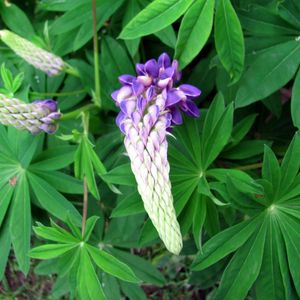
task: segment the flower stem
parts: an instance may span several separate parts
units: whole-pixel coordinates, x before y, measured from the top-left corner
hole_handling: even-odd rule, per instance
[[[83,196],[83,208],[82,225],[82,237],[84,236],[86,221],[87,217],[88,203],[88,190],[86,176],[85,176],[83,180],[84,193]]]
[[[93,25],[93,42],[94,62],[95,82],[95,93],[94,98],[95,104],[99,107],[101,107],[101,91],[100,86],[101,88],[100,75],[99,56],[98,42],[97,25],[96,5],[96,0],[92,0],[92,5]]]
[[[86,112],[92,109],[96,109],[98,107],[94,104],[88,104],[73,111],[63,114],[61,118],[60,117],[60,121],[64,121],[72,119],[74,119],[78,118],[81,114],[81,113]]]

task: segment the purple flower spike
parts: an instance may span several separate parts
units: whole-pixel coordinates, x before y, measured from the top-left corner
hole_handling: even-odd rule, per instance
[[[181,111],[192,117],[199,117],[199,111],[193,100],[201,94],[200,90],[192,85],[183,84],[178,87],[174,86],[181,78],[176,59],[172,62],[167,54],[163,52],[157,60],[152,59],[143,64],[136,64],[137,77],[129,75],[122,75],[118,78],[122,85],[120,89],[112,93],[112,97],[121,110],[116,119],[116,123],[125,135],[124,145],[131,162],[131,167],[136,179],[138,190],[144,203],[144,207],[168,250],[178,255],[182,247],[182,239],[179,225],[176,218],[171,191],[171,184],[169,178],[169,165],[167,157],[167,151],[168,145],[166,137],[174,125],[178,125],[183,122]]]
[[[58,126],[56,122],[62,115],[57,111],[57,105],[56,101],[50,99],[46,100],[38,100],[30,104],[26,103],[14,98],[10,98],[0,93],[0,123],[4,125],[9,125],[13,126],[18,129],[23,130],[27,130],[34,134],[36,134],[42,131],[49,133],[54,133]]]

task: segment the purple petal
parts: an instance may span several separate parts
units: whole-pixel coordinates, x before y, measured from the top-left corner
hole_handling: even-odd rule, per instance
[[[179,86],[179,89],[184,92],[185,95],[192,97],[196,97],[200,96],[201,92],[198,88],[192,85],[187,84],[183,84]]]
[[[172,116],[172,123],[176,124],[174,125],[179,125],[183,123],[183,121],[181,113],[177,107],[171,107],[170,110],[170,112]]]
[[[184,101],[186,100],[186,96],[185,95],[182,91],[175,89],[171,90],[167,93],[167,98],[166,107],[169,107],[180,102],[180,101]]]
[[[159,68],[159,67],[155,59],[152,59],[148,61],[145,64],[145,70],[151,77],[156,78],[158,76]]]
[[[57,111],[57,102],[51,99],[46,99],[48,100],[37,100],[32,103],[34,103],[43,108],[43,107],[47,107],[51,112],[53,112]]]
[[[198,108],[194,102],[190,100],[185,101],[187,102],[181,103],[180,102],[180,107],[188,116],[195,117],[199,117],[200,113]]]
[[[139,75],[145,75],[145,69],[144,64],[138,64],[140,63],[136,64],[136,73]]]
[[[132,95],[132,90],[130,86],[123,86],[119,91],[118,96],[117,94],[117,99],[116,101],[120,104],[121,101],[127,98]]]
[[[171,64],[170,58],[167,53],[164,53],[160,55],[158,59],[158,63],[159,67],[166,68],[170,66]]]
[[[179,81],[181,78],[181,72],[179,72],[178,61],[176,60],[175,59],[172,63],[172,67],[174,71],[173,76],[174,77],[172,77],[174,81]]]
[[[111,93],[111,97],[112,97],[114,101],[117,101],[117,97],[119,92],[119,90],[117,90]]]
[[[148,102],[152,100],[156,94],[155,91],[154,87],[152,86],[150,87],[146,90],[146,94],[145,96]]]
[[[121,84],[127,85],[131,85],[132,83],[136,78],[134,76],[125,74],[118,77],[118,78]]]
[[[147,102],[145,98],[141,96],[140,95],[137,99],[137,108],[140,113],[143,114],[145,108],[147,104]]]
[[[136,107],[136,101],[130,100],[124,100],[120,103],[120,107],[123,112],[124,113],[129,116],[130,115],[132,114]]]
[[[132,83],[132,89],[134,94],[138,96],[139,95],[142,93],[143,93],[144,89],[145,89],[144,85],[140,82],[136,80]]]
[[[125,133],[124,128],[123,120],[124,120],[126,116],[122,111],[117,115],[116,122],[117,126],[120,128],[123,133]]]

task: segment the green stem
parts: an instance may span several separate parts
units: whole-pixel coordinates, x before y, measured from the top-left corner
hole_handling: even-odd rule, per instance
[[[29,92],[30,95],[35,96],[42,96],[40,97],[47,96],[57,96],[55,97],[64,96],[72,96],[87,92],[83,89],[82,89],[80,90],[79,90],[68,92],[54,93],[56,92],[50,93],[52,92]]]
[[[100,75],[99,56],[98,42],[97,25],[96,5],[96,0],[92,0],[92,5],[93,25],[93,42],[94,62],[95,82],[95,97],[94,101],[97,106],[101,107],[101,88]]]
[[[72,119],[76,119],[77,118],[84,112],[86,112],[92,109],[96,109],[98,107],[94,104],[88,104],[73,111],[63,114],[61,118],[60,117],[60,121],[64,121]]]

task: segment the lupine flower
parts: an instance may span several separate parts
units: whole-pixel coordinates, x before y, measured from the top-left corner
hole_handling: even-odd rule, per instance
[[[125,147],[131,162],[131,167],[138,185],[138,190],[144,203],[144,207],[158,232],[167,249],[174,254],[179,254],[182,247],[182,238],[174,207],[169,176],[169,165],[167,157],[167,150],[168,146],[166,136],[173,125],[182,124],[182,118],[180,110],[192,117],[199,117],[199,110],[192,100],[201,94],[199,89],[191,85],[183,84],[177,87],[173,86],[181,77],[176,60],[171,61],[168,55],[164,53],[156,60],[152,59],[143,64],[136,64],[137,76],[125,75],[120,76],[119,80],[122,85],[120,89],[112,93],[112,97],[121,111],[117,116],[116,123],[125,135]]]
[[[42,131],[49,133],[54,133],[57,128],[56,120],[60,118],[61,114],[57,110],[57,106],[56,101],[52,100],[38,100],[32,103],[28,104],[21,101],[15,98],[10,98],[0,93],[0,123],[4,125],[10,125],[18,129],[23,130],[27,130],[34,134],[36,134]]]
[[[50,76],[58,75],[65,67],[64,61],[59,57],[38,47],[32,43],[25,39],[7,30],[0,30],[0,36],[1,40],[17,54],[30,64],[36,68],[46,73]]]

